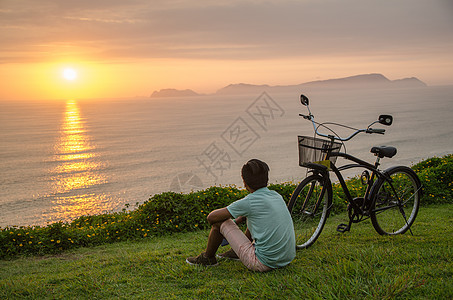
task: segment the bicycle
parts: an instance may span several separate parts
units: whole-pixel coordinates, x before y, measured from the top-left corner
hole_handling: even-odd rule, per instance
[[[297,248],[302,249],[311,246],[320,236],[333,205],[333,192],[330,172],[335,174],[345,195],[348,204],[347,209],[349,222],[338,225],[337,230],[342,233],[350,231],[352,224],[370,219],[375,230],[382,235],[391,235],[402,234],[409,230],[413,234],[410,228],[414,222],[418,212],[422,193],[422,186],[416,173],[407,166],[395,166],[382,171],[378,169],[382,157],[391,158],[398,152],[395,147],[388,146],[372,147],[371,151],[376,157],[376,161],[371,164],[340,150],[345,147],[344,142],[348,141],[360,133],[377,134],[385,134],[385,129],[370,127],[377,123],[388,126],[393,123],[393,117],[389,115],[380,115],[378,119],[363,129],[359,129],[336,123],[327,122],[323,123],[316,122],[309,106],[309,99],[301,94],[301,104],[307,108],[308,115],[298,114],[313,123],[314,137],[304,136],[298,136],[299,148],[299,165],[308,168],[308,176],[297,186],[288,203],[288,208],[294,221]],[[361,197],[353,198],[341,172],[353,168],[365,168],[359,179],[365,187],[365,194]],[[339,126],[355,131],[343,139],[331,129],[332,125]],[[352,162],[339,167],[335,164],[338,156]],[[320,128],[328,129],[329,134],[321,133]],[[315,136],[327,138],[323,139]]]

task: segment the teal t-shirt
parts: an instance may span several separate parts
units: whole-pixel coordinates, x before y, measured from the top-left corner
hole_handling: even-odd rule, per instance
[[[227,208],[231,215],[235,218],[242,216],[247,217],[247,225],[255,242],[255,253],[258,259],[265,265],[272,268],[277,268],[282,267],[290,263],[296,257],[295,233],[291,216],[283,199],[277,192],[264,187],[259,189],[243,198],[230,204]]]

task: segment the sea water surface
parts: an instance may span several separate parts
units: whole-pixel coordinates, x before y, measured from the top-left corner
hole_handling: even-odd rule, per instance
[[[258,158],[267,162],[271,167],[270,182],[301,181],[307,170],[298,166],[297,135],[313,135],[312,124],[299,117],[298,113],[306,113],[306,108],[300,105],[298,92],[272,94],[263,90],[262,94],[207,96],[180,98],[152,98],[50,101],[0,101],[0,226],[44,225],[50,222],[71,220],[79,216],[122,210],[127,205],[135,206],[147,200],[151,195],[167,191],[187,192],[215,185],[236,185],[241,188],[240,168],[249,158]],[[345,145],[347,152],[371,162],[375,160],[368,150],[375,145],[391,145],[399,148],[395,158],[383,160],[382,168],[397,164],[410,165],[429,157],[453,153],[453,86],[407,89],[371,90],[327,90],[315,89],[303,91],[310,98],[312,111],[317,121],[342,123],[359,128],[364,128],[381,114],[394,115],[394,124],[386,129],[386,135],[359,135]]]

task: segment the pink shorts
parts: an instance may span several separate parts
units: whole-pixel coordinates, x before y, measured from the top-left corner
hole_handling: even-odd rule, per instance
[[[242,263],[249,269],[253,271],[264,272],[272,270],[273,269],[265,265],[256,257],[255,250],[255,246],[247,237],[232,219],[228,219],[221,224],[220,231],[222,234],[228,241],[231,247],[235,252],[238,256]]]

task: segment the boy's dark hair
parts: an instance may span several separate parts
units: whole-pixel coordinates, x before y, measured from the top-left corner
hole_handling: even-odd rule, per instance
[[[251,189],[256,190],[263,187],[266,187],[268,183],[268,178],[269,166],[264,162],[257,159],[251,159],[242,167],[241,174],[244,181]]]

